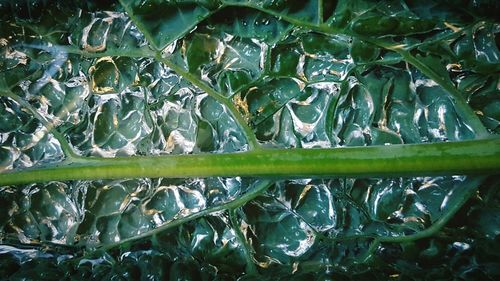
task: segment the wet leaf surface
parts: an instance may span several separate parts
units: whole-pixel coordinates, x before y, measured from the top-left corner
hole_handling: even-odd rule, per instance
[[[78,156],[111,158],[119,156],[240,152],[249,150],[252,137],[265,149],[325,148],[455,141],[477,138],[483,130],[492,135],[500,133],[500,97],[499,4],[495,1],[250,1],[58,1],[29,1],[0,1],[0,171],[49,166],[68,160],[67,146]],[[366,280],[499,280],[499,177],[449,176],[445,177],[296,179],[292,174],[288,179],[231,178],[137,179],[53,182],[0,187],[0,276],[8,280]]]

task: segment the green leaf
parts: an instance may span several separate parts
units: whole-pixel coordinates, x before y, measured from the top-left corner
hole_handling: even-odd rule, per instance
[[[9,280],[257,280],[499,280],[498,234],[500,149],[499,44],[498,1],[423,0],[419,1],[229,0],[15,1],[0,1],[0,214],[0,277]]]
[[[133,1],[125,0],[121,2],[124,8],[132,19],[138,24],[155,48],[162,49],[169,44],[187,33],[212,12],[212,9],[217,8],[216,1],[209,0],[205,1],[159,1]]]

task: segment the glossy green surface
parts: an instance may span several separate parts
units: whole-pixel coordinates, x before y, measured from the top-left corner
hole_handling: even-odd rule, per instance
[[[401,1],[249,0],[0,1],[0,279],[15,280],[499,280],[500,183],[499,174],[500,95],[499,2],[444,0]]]

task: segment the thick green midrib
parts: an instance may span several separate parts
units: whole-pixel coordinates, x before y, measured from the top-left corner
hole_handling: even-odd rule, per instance
[[[365,177],[375,176],[384,177],[442,175],[469,174],[491,174],[500,173],[500,137],[490,139],[428,144],[414,144],[364,147],[350,147],[326,149],[284,149],[260,150],[237,153],[130,157],[106,158],[80,158],[73,163],[62,164],[58,166],[37,168],[0,173],[0,186],[52,181],[110,179],[148,177],[164,177],[175,178],[225,176],[272,177],[330,177],[334,176]]]

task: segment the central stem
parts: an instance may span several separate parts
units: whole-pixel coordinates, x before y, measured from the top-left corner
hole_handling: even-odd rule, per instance
[[[175,178],[225,176],[272,177],[330,177],[334,176],[363,177],[375,176],[384,177],[477,174],[492,174],[500,172],[500,138],[441,143],[359,147],[350,147],[327,149],[287,149],[259,150],[237,153],[130,157],[106,158],[80,158],[68,163],[42,168],[34,168],[7,172],[0,174],[0,186],[50,181],[107,179],[149,177],[166,177]]]

